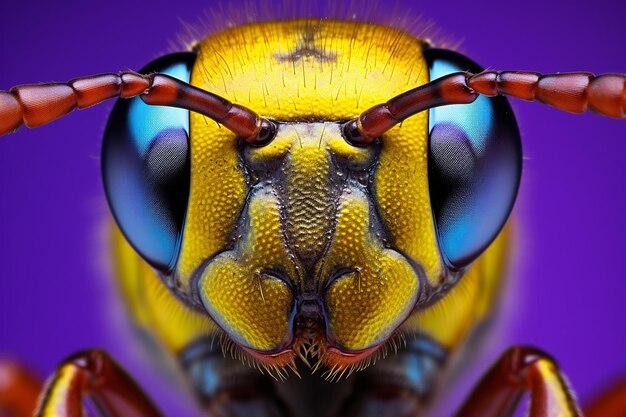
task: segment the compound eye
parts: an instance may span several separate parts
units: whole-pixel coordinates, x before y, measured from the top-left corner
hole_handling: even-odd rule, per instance
[[[440,250],[447,264],[453,268],[462,268],[470,264],[491,244],[503,227],[511,211],[518,191],[521,173],[521,142],[516,120],[508,101],[503,97],[489,97],[481,96],[471,104],[452,105],[434,108],[429,111],[429,142],[428,161],[430,197]],[[482,68],[463,55],[448,50],[433,49],[424,51],[429,67],[431,80],[459,71],[481,72]]]
[[[189,195],[190,173],[189,128],[189,111],[176,108],[146,105],[139,97],[128,100],[118,100],[107,123],[102,149],[102,168],[106,195],[115,220],[126,238],[139,254],[154,267],[165,272],[171,271],[175,265],[181,240]],[[194,53],[179,53],[162,57],[152,62],[142,69],[141,73],[161,72],[189,83],[192,66],[196,57]]]

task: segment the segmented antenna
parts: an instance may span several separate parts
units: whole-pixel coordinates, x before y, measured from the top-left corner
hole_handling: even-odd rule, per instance
[[[111,98],[130,98],[139,96],[146,104],[184,108],[204,115],[216,121],[250,143],[255,144],[266,139],[276,129],[273,123],[259,116],[251,110],[231,102],[226,99],[164,74],[157,74],[144,75],[133,72],[122,72],[118,74],[103,74],[75,79],[65,83],[34,84],[17,86],[7,91],[0,91],[0,135],[14,131],[24,124],[29,127],[37,127],[48,123],[67,114],[75,109],[84,109]]]
[[[506,71],[502,72],[485,71],[478,74],[459,72],[447,75],[399,95],[382,104],[372,107],[344,125],[344,133],[347,139],[357,145],[367,144],[410,116],[431,108],[446,105],[471,103],[480,95],[492,96],[503,95],[530,101],[536,100],[562,110],[575,113],[584,113],[589,107],[593,112],[620,119],[626,116],[626,74],[608,74],[597,76],[590,73],[564,73],[544,75],[532,72]],[[0,135],[17,130],[23,123],[29,127],[36,127],[50,122],[74,110],[89,107],[114,97],[129,98],[138,96],[147,104],[184,108],[204,115],[223,125],[251,144],[260,145],[267,143],[276,132],[275,124],[245,107],[232,103],[226,99],[164,74],[144,75],[132,72],[122,72],[118,74],[105,74],[78,78],[65,83],[56,83],[17,86],[8,91],[0,91]]]
[[[532,72],[506,71],[502,72],[485,71],[478,74],[459,72],[444,76],[394,97],[385,103],[372,107],[344,126],[344,135],[354,144],[363,145],[371,142],[402,121],[419,112],[435,107],[452,104],[465,104],[473,102],[479,95],[494,96],[501,95],[514,97],[529,101],[536,100],[562,110],[574,113],[582,113],[589,109],[602,115],[623,119],[626,115],[626,74],[608,74],[597,76],[590,73],[564,73],[544,75]]]

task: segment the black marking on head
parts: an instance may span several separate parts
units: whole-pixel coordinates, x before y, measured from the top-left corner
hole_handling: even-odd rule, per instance
[[[337,53],[333,51],[325,51],[315,46],[315,29],[311,27],[306,27],[300,34],[296,47],[290,52],[283,54],[274,54],[275,59],[280,63],[295,63],[304,58],[312,58],[321,63],[336,62],[337,58]]]

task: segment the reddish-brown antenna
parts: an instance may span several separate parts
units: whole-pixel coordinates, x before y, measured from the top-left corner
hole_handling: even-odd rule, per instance
[[[460,72],[447,75],[399,95],[382,104],[373,107],[364,112],[357,118],[347,123],[344,129],[347,138],[354,144],[367,144],[407,118],[419,112],[442,105],[471,103],[480,95],[492,96],[503,95],[530,101],[536,100],[562,110],[574,113],[584,113],[588,108],[600,114],[616,118],[626,117],[626,74],[608,74],[597,76],[590,73],[564,73],[544,75],[538,73],[511,71],[498,72],[494,71],[485,71],[478,74]]]
[[[23,124],[29,127],[41,126],[67,114],[76,108],[83,109],[114,97],[127,98],[139,96],[146,104],[177,107],[184,108],[204,115],[216,121],[250,143],[255,144],[264,141],[266,136],[274,130],[273,123],[259,116],[251,110],[233,103],[221,97],[164,74],[144,75],[132,72],[122,72],[118,74],[104,74],[78,78],[65,83],[55,83],[17,86],[8,91],[0,91],[0,135],[16,130]]]
[[[344,131],[349,140],[356,144],[367,144],[407,118],[419,112],[442,105],[472,103],[480,94],[489,96],[504,95],[531,101],[536,100],[565,111],[582,114],[588,108],[600,114],[621,119],[626,116],[626,74],[607,74],[598,76],[588,73],[567,73],[543,75],[538,73],[510,71],[485,71],[478,74],[460,72],[447,75],[395,97],[362,113],[359,117],[347,123]],[[8,91],[0,91],[0,135],[13,131],[25,124],[29,127],[36,127],[50,122],[76,109],[83,109],[113,97],[129,98],[139,96],[146,104],[179,107],[200,113],[220,123],[251,144],[262,144],[274,133],[275,125],[268,120],[260,117],[253,111],[216,95],[164,74],[143,75],[132,72],[122,72],[118,74],[107,74],[78,78],[66,83],[57,83],[17,86]]]

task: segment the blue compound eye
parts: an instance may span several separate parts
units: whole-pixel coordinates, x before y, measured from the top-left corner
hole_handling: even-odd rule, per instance
[[[518,191],[521,173],[521,147],[518,127],[510,105],[504,97],[490,97],[480,96],[474,103],[444,106],[431,109],[429,115],[429,185],[431,201],[440,250],[447,264],[454,268],[462,268],[470,264],[491,244],[503,227],[511,211]],[[482,71],[481,67],[463,55],[448,50],[433,49],[424,51],[429,66],[431,81],[452,72],[467,71],[475,73]]]
[[[171,271],[177,259],[180,245],[189,195],[190,180],[189,127],[189,111],[176,108],[146,105],[139,97],[128,100],[118,100],[108,121],[103,142],[102,165],[105,192],[115,220],[126,238],[139,254],[154,267],[165,272]],[[192,53],[177,53],[155,60],[139,72],[143,73],[160,72],[188,82],[196,56]]]

